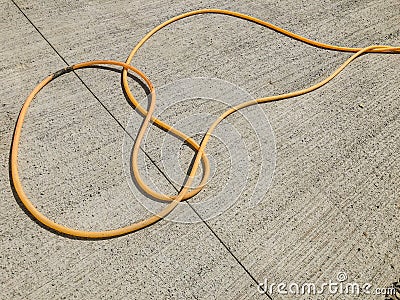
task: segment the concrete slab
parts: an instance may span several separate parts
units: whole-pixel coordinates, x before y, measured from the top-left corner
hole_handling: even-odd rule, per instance
[[[15,119],[26,95],[41,79],[64,65],[55,53],[32,27],[14,5],[5,2],[3,10],[7,26],[1,28],[5,57],[2,77],[5,87],[2,91],[2,140],[1,213],[2,217],[1,248],[1,297],[11,299],[84,298],[88,299],[111,298],[117,299],[126,298],[143,299],[155,297],[171,299],[209,297],[231,298],[240,293],[244,299],[256,292],[256,285],[251,278],[226,250],[204,224],[198,223],[192,226],[167,222],[161,222],[145,231],[112,240],[98,241],[71,240],[43,229],[26,216],[13,197],[8,180],[8,151]],[[125,133],[110,115],[79,81],[70,74],[52,83],[41,93],[33,104],[23,131],[20,153],[21,175],[27,194],[40,209],[53,219],[70,226],[91,229],[111,228],[150,215],[134,198],[128,185],[124,171],[121,150]],[[171,276],[172,268],[175,273],[175,279]],[[162,183],[162,175],[157,182]]]
[[[258,293],[251,276],[262,282],[266,278],[271,282],[324,282],[335,279],[339,272],[345,272],[350,279],[383,288],[399,278],[399,226],[398,121],[399,112],[397,67],[398,56],[374,55],[362,57],[326,87],[312,94],[287,101],[261,106],[271,123],[276,140],[277,162],[272,186],[257,206],[250,205],[256,176],[252,168],[266,161],[258,156],[257,135],[249,128],[240,133],[252,152],[248,185],[237,202],[221,216],[208,221],[187,225],[164,221],[137,233],[113,240],[94,242],[68,240],[41,229],[22,213],[9,191],[7,176],[8,142],[1,143],[3,171],[0,181],[4,187],[2,235],[3,296],[19,298],[88,298],[245,299],[267,298]],[[128,184],[121,157],[121,147],[126,134],[122,128],[134,114],[120,91],[118,74],[101,70],[85,70],[78,73],[101,101],[103,107],[74,76],[69,75],[52,85],[36,102],[27,125],[21,151],[21,161],[29,193],[48,214],[71,225],[92,228],[122,224],[149,214],[136,200]],[[186,11],[207,7],[225,8],[250,14],[316,40],[340,45],[359,46],[381,43],[395,45],[398,41],[399,8],[396,1],[369,0],[358,4],[353,1],[324,2],[280,1],[231,3],[224,1],[162,3],[158,1],[145,5],[130,1],[75,2],[17,1],[20,7],[48,40],[69,63],[101,58],[125,60],[132,47],[147,31],[170,17]],[[224,16],[197,16],[175,24],[155,36],[139,53],[132,64],[144,71],[158,87],[192,77],[218,78],[234,84],[256,97],[286,92],[308,86],[325,77],[350,55],[312,48],[255,25]],[[25,20],[11,2],[4,2],[5,25],[1,34],[5,64],[0,76],[7,86],[2,92],[2,140],[9,141],[20,104],[29,89],[40,79],[64,65],[54,52]],[[174,193],[174,188],[159,172],[165,162],[158,145],[166,137],[151,129],[145,151],[156,165],[143,156],[147,178],[163,191]],[[228,181],[232,163],[216,141],[210,144],[210,153],[218,164],[208,188],[191,201],[192,205],[205,200]],[[201,103],[194,101],[176,114],[164,112],[165,121],[173,123],[182,119],[179,114],[200,112]],[[261,127],[265,121],[256,117],[256,110],[249,110],[253,128]],[[190,150],[181,152],[180,162],[183,167],[190,161]],[[159,108],[173,106],[177,98],[167,97]],[[144,97],[143,91],[132,81],[133,90],[140,100]],[[210,106],[206,113],[214,113],[223,107]],[[217,197],[222,202],[231,196],[223,194]],[[167,146],[162,150],[172,153],[176,148]],[[274,295],[273,299],[287,299],[287,295]],[[232,118],[232,124],[241,124],[239,119]],[[48,134],[47,128],[57,128]]]

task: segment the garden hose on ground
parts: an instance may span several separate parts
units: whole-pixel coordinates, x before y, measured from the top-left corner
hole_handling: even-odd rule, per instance
[[[400,53],[400,47],[395,47],[379,45],[375,45],[363,48],[350,48],[326,44],[311,40],[288,31],[269,23],[253,17],[239,13],[225,10],[213,9],[204,9],[181,14],[157,26],[141,39],[132,51],[125,63],[111,60],[104,60],[90,61],[76,64],[63,69],[49,76],[36,86],[27,98],[19,114],[13,137],[11,151],[11,179],[18,197],[29,212],[41,223],[49,228],[66,235],[84,238],[108,238],[123,235],[143,228],[154,223],[168,215],[179,203],[194,196],[204,187],[210,174],[209,162],[205,153],[205,149],[213,131],[220,122],[236,111],[246,107],[262,103],[276,101],[302,95],[315,90],[326,84],[336,76],[355,59],[365,53]],[[40,212],[32,203],[24,192],[18,173],[18,150],[23,123],[30,104],[41,89],[54,79],[66,73],[95,65],[115,65],[123,68],[122,75],[123,89],[131,102],[143,116],[144,120],[139,130],[132,153],[132,168],[137,184],[146,194],[159,200],[168,202],[167,206],[158,213],[149,218],[121,228],[102,231],[86,231],[70,228],[52,221]],[[241,103],[227,110],[216,119],[209,128],[199,146],[194,140],[178,130],[153,116],[156,98],[155,92],[151,82],[141,71],[131,66],[130,63],[140,48],[151,36],[164,27],[178,20],[195,15],[209,13],[227,15],[254,22],[295,39],[313,46],[330,50],[350,52],[355,52],[338,69],[325,79],[310,87],[289,93],[256,99]],[[140,175],[137,163],[140,146],[147,129],[152,123],[185,141],[195,150],[195,158],[180,192],[176,195],[164,195],[153,190],[145,184]],[[128,70],[137,74],[146,84],[150,91],[148,111],[140,105],[133,95],[128,85],[127,75]],[[190,187],[201,161],[203,166],[203,175],[200,185],[194,188]]]

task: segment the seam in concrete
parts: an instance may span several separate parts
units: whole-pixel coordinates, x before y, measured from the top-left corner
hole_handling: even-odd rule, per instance
[[[247,268],[243,264],[234,254],[223,240],[218,235],[211,227],[193,207],[188,201],[187,204],[201,220],[223,247],[232,257],[246,273],[253,280],[258,287],[260,284]],[[76,72],[72,71],[79,80],[84,86],[93,96],[107,112],[124,131],[133,141],[134,139],[121,123],[107,108],[96,95]],[[55,52],[67,66],[71,66],[66,60],[57,50],[35,25],[24,12],[17,4],[14,0],[11,0],[12,2],[23,15],[26,19],[34,28],[46,42]],[[141,148],[142,151],[151,162],[155,166],[162,176],[166,178],[166,179],[177,192],[179,191],[173,184],[166,174],[162,171],[151,157]],[[267,297],[272,300],[272,298],[267,292],[263,292]]]
[[[132,141],[136,139],[131,135],[117,118],[113,115],[96,95],[89,87],[79,75],[73,70],[72,71],[74,74],[81,82],[85,87],[93,96],[106,111],[131,139]],[[46,42],[55,52],[68,67],[69,68],[70,65],[65,59],[50,42],[40,31],[23,11],[16,3],[14,0],[11,0],[13,3],[28,21],[35,29]],[[170,180],[156,164],[154,160],[150,157],[148,153],[147,154],[141,146],[140,149],[156,168],[159,172],[168,182],[172,184]],[[64,71],[58,75],[56,71],[57,77],[67,72]]]

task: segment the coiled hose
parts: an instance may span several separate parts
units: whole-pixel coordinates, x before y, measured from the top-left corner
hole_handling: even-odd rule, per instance
[[[41,223],[51,229],[70,236],[94,239],[115,237],[139,230],[156,222],[168,215],[179,203],[194,196],[204,187],[210,174],[210,168],[205,149],[213,131],[220,122],[236,111],[252,105],[281,100],[305,94],[320,88],[331,80],[356,58],[365,53],[400,53],[400,47],[396,47],[380,45],[374,45],[363,48],[356,48],[344,47],[326,44],[311,40],[259,19],[241,13],[217,9],[203,9],[185,13],[172,18],[156,27],[143,37],[133,49],[125,63],[111,60],[96,60],[76,64],[63,69],[49,76],[37,85],[24,102],[18,117],[13,137],[11,151],[11,179],[18,197],[29,212]],[[30,104],[41,89],[54,79],[66,73],[95,65],[113,65],[122,67],[122,82],[124,91],[131,102],[145,118],[139,130],[132,153],[132,167],[134,176],[140,188],[150,196],[169,203],[163,210],[147,219],[116,229],[101,231],[86,231],[70,228],[52,221],[40,212],[32,203],[24,192],[18,173],[18,150],[23,123]],[[154,88],[150,80],[139,70],[130,65],[133,58],[146,41],[159,30],[178,20],[198,14],[217,14],[228,15],[256,23],[297,40],[316,47],[337,51],[354,52],[339,68],[326,78],[318,83],[307,88],[284,94],[260,98],[241,103],[227,110],[214,121],[206,133],[200,145],[180,131],[153,116],[156,98]],[[152,123],[186,141],[190,146],[196,150],[194,162],[180,192],[176,195],[165,195],[152,190],[141,178],[137,163],[140,146],[147,129]],[[133,95],[129,87],[127,77],[128,70],[137,74],[146,84],[150,91],[150,102],[147,110],[140,105]],[[203,175],[200,185],[194,188],[190,188],[197,170],[201,161],[203,166]]]

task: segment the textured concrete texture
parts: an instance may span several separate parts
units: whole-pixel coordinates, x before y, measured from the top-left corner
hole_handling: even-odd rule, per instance
[[[155,1],[145,4],[139,1],[2,1],[1,5],[0,50],[2,56],[0,70],[1,167],[0,172],[0,299],[268,299],[256,286],[266,280],[271,283],[314,283],[318,285],[336,280],[339,273],[347,273],[347,282],[370,283],[375,288],[387,286],[400,279],[399,75],[399,55],[366,55],[358,59],[328,85],[310,94],[295,98],[248,109],[243,117],[233,115],[208,146],[213,175],[206,189],[185,204],[170,218],[138,232],[114,239],[95,241],[73,239],[58,235],[38,225],[25,214],[11,191],[9,176],[9,150],[16,118],[26,96],[42,78],[70,64],[97,59],[125,60],[136,42],[156,25],[180,13],[201,8],[222,8],[249,14],[315,40],[338,45],[363,47],[372,44],[400,45],[400,8],[396,0],[284,1]],[[36,206],[52,219],[75,228],[98,230],[122,226],[151,215],[151,209],[160,208],[138,192],[126,169],[126,156],[141,118],[127,102],[120,88],[120,73],[114,70],[86,69],[77,72],[82,81],[72,73],[59,78],[38,95],[29,112],[22,136],[19,161],[24,189]],[[350,55],[313,48],[251,23],[225,16],[201,15],[180,21],[156,34],[139,52],[131,64],[145,72],[164,95],[157,106],[157,112],[168,124],[175,124],[184,131],[194,129],[186,119],[217,115],[225,106],[219,100],[231,105],[251,97],[260,97],[296,90],[318,82],[341,64]],[[147,183],[165,193],[176,194],[184,170],[191,161],[192,151],[179,142],[177,148],[167,133],[151,127],[141,154],[140,167]],[[183,103],[186,89],[181,81],[188,78],[214,78],[227,83],[218,90],[205,89]],[[297,299],[384,299],[384,295],[307,295]],[[192,210],[198,204],[211,199],[210,210],[220,210],[218,203],[230,203],[216,216],[210,219],[207,209]],[[131,78],[131,89],[139,99],[145,99],[145,91]],[[236,150],[226,153],[228,143],[236,143],[239,150],[241,140],[247,153]],[[292,299],[297,297],[272,293],[272,299]],[[229,178],[245,178],[244,187]],[[196,128],[194,139],[201,140],[201,129]],[[195,124],[204,131],[209,120],[204,117],[204,124]],[[244,171],[239,173],[235,166],[242,163]],[[265,174],[256,170],[261,165],[266,167]],[[267,145],[267,155],[262,155],[262,145]]]

